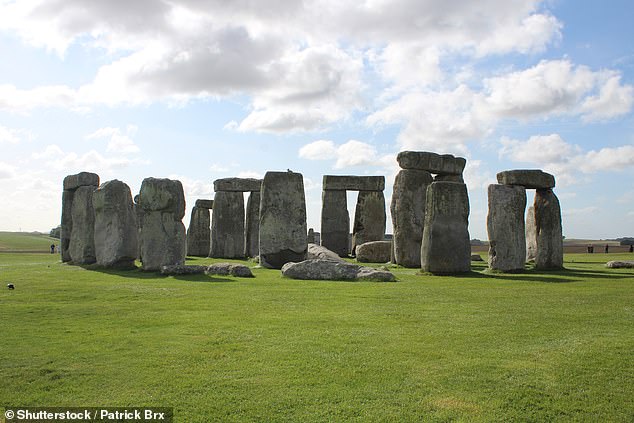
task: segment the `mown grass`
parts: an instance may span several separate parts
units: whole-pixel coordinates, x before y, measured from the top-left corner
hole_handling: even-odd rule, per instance
[[[176,422],[245,421],[634,421],[634,271],[603,268],[606,259],[633,259],[629,254],[566,255],[566,271],[507,274],[484,274],[485,263],[475,264],[473,274],[457,277],[423,276],[413,269],[394,268],[398,283],[357,283],[286,280],[276,270],[254,269],[255,279],[201,276],[178,278],[140,272],[105,272],[60,264],[56,255],[22,253],[0,255],[0,404],[42,406],[174,406]],[[211,263],[213,259],[194,259],[189,263]],[[9,281],[17,287],[13,292],[3,288]]]
[[[53,238],[43,234],[38,233],[18,232],[4,232],[0,231],[0,252],[19,252],[23,251],[40,252],[50,252],[50,245],[52,244],[59,245],[59,239]]]

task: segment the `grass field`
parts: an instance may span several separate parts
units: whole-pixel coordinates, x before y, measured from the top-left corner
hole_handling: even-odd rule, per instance
[[[0,231],[0,252],[50,252],[50,245],[52,244],[59,245],[59,240],[40,233],[20,232],[4,232]]]
[[[485,274],[485,263],[474,264],[474,272],[464,277],[425,277],[410,269],[394,268],[398,283],[356,283],[286,280],[276,270],[254,269],[255,279],[201,276],[176,278],[144,273],[88,270],[59,263],[57,254],[0,254],[0,404],[39,406],[173,406],[177,422],[240,421],[609,421],[634,422],[634,271],[603,268],[606,259],[634,259],[630,254],[566,255],[566,271],[542,273],[531,270],[519,275]],[[189,263],[211,263],[219,260],[197,258]],[[16,290],[6,290],[5,283],[14,283]]]

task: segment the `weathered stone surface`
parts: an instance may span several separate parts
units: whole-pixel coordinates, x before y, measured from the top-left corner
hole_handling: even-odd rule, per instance
[[[337,175],[323,175],[323,190],[331,190],[340,191],[344,190],[355,191],[383,191],[385,184],[385,176],[353,176],[347,175],[343,176]]]
[[[225,178],[221,179],[214,180],[214,191],[217,192],[221,191],[236,192],[259,192],[261,188],[262,181],[261,179],[247,178]]]
[[[195,207],[207,209],[211,210],[212,208],[213,210],[213,200],[203,199],[197,199],[195,203]]]
[[[345,262],[336,262],[328,260],[314,259],[316,260],[307,260],[296,263],[287,263],[282,268],[282,275],[291,279],[312,280],[355,281],[369,281],[384,282],[395,281],[395,277],[391,272],[387,271],[370,268]]]
[[[392,249],[392,241],[372,241],[357,246],[355,252],[356,259],[358,262],[381,263],[386,263],[390,261]]]
[[[63,185],[63,189],[71,191],[75,190],[81,186],[92,186],[96,187],[99,186],[99,177],[97,174],[88,172],[81,172],[74,175],[69,175],[64,178]]]
[[[563,268],[563,242],[560,204],[555,194],[549,189],[538,189],[535,195],[534,208],[536,229],[537,251],[535,259],[535,268],[542,270],[555,270]]]
[[[439,174],[434,177],[434,182],[449,182],[464,183],[464,179],[462,175],[443,175]]]
[[[323,246],[317,245],[310,242],[308,245],[307,260],[316,259],[328,260],[338,262],[345,262],[339,255]]]
[[[211,228],[211,246],[209,256],[217,258],[240,258],[244,257],[245,245],[245,217],[244,200],[242,192],[236,192],[220,191],[215,194]]]
[[[169,265],[165,266],[161,266],[160,273],[164,275],[178,276],[183,275],[190,275],[205,274],[208,266],[200,265]]]
[[[530,262],[535,260],[537,253],[537,230],[536,226],[534,206],[530,206],[527,211],[526,216],[525,232],[526,240],[526,262]]]
[[[104,183],[92,193],[92,202],[95,214],[94,229],[94,239],[97,264],[104,267],[129,268],[135,267],[134,263],[138,253],[138,234],[136,218],[130,189],[128,185],[118,180],[112,180]]]
[[[162,178],[145,178],[142,183],[139,198],[139,205],[146,211],[156,211],[167,212],[173,214],[175,219],[181,220],[184,216],[185,212],[185,201],[183,188],[181,182],[177,180],[173,180]]]
[[[261,196],[259,191],[250,192],[247,202],[246,216],[245,245],[245,250],[244,255],[247,257],[257,257],[259,254],[259,217]]]
[[[74,195],[74,191],[64,190],[62,196],[61,230],[60,231],[60,253],[62,262],[67,262],[71,261],[70,253],[69,249],[72,230],[72,204]]]
[[[211,222],[209,209],[196,206],[192,208],[189,227],[187,231],[187,255],[192,256],[206,257],[209,256],[210,250],[210,240],[211,236],[210,223]]]
[[[307,252],[307,232],[306,209],[303,179],[301,173],[287,172],[267,172],[262,183],[260,213],[260,234],[259,246],[260,262],[262,266],[279,269],[287,262],[305,260]]]
[[[337,191],[328,190],[322,192],[321,231],[321,245],[342,257],[347,257],[349,254],[349,244],[348,240],[350,229],[350,220],[347,208],[347,200],[346,191],[341,190]]]
[[[140,230],[141,257],[143,270],[152,271],[160,270],[161,266],[178,265],[184,265],[186,253],[186,232],[182,220],[185,208],[184,192],[180,181],[167,179],[147,178],[142,181],[138,204],[142,208]]]
[[[136,218],[137,226],[137,236],[138,240],[137,259],[141,261],[141,253],[142,249],[141,244],[142,239],[141,236],[141,230],[143,219],[144,210],[139,204],[139,200],[140,196],[137,194],[134,198],[134,204],[133,206]]]
[[[497,173],[497,179],[499,184],[508,185],[519,185],[529,189],[547,189],[555,187],[555,180],[554,176],[541,170],[533,169],[523,169],[519,170],[510,170]]]
[[[467,162],[464,158],[447,154],[441,155],[431,152],[407,151],[402,151],[397,156],[397,160],[401,168],[406,169],[412,169],[425,170],[433,174],[452,175],[461,175]]]
[[[469,202],[466,185],[452,182],[434,182],[427,188],[425,220],[421,251],[421,267],[423,271],[438,274],[445,274],[465,272],[470,271],[470,261],[471,249],[468,228]]]
[[[471,261],[475,261],[480,262],[484,261],[480,254],[472,254],[471,257]]]
[[[386,227],[386,219],[385,200],[383,192],[377,191],[360,191],[358,195],[353,228],[352,243],[352,251],[356,251],[356,246],[371,241],[380,241],[384,239]]]
[[[72,222],[72,227],[69,245],[69,252],[72,264],[90,264],[95,263],[96,259],[94,240],[94,211],[92,203],[92,197],[95,186],[79,186],[74,193],[71,210]]]
[[[211,265],[206,268],[206,273],[212,275],[225,275],[237,277],[246,277],[250,278],[254,277],[254,276],[250,269],[246,265],[230,263],[217,263]]]
[[[606,263],[606,267],[609,268],[617,268],[615,269],[622,268],[634,268],[634,261],[610,261]]]
[[[524,187],[518,186],[491,184],[488,188],[488,205],[487,228],[489,243],[489,249],[488,264],[491,269],[507,272],[515,272],[524,270],[526,251],[526,243],[524,219],[524,214],[526,206],[526,193]]]
[[[310,244],[315,244],[315,233],[313,228],[309,228],[308,231],[307,238],[307,242]]]
[[[407,169],[403,169],[397,174],[394,184],[391,205],[391,215],[394,232],[393,236],[394,262],[405,267],[420,268],[421,244],[424,226],[426,189],[432,182],[432,176],[428,171]]]

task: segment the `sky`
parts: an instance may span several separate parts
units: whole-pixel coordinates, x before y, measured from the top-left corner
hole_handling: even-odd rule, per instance
[[[166,177],[182,181],[187,201],[186,224],[196,198],[213,198],[213,180],[228,177],[261,177],[269,170],[303,173],[309,226],[319,231],[322,175],[385,175],[386,203],[390,204],[398,151],[411,150],[453,154],[467,159],[465,174],[471,208],[469,227],[471,238],[486,239],[487,187],[502,170],[533,168],[553,173],[562,209],[563,231],[566,238],[613,238],[634,235],[634,5],[630,0],[478,0],[303,0],[115,0],[92,2],[81,0],[0,0],[0,231],[48,231],[60,223],[63,177],[82,171],[96,172],[103,182],[116,178],[128,184],[135,195],[145,177]],[[348,193],[348,210],[353,216],[357,193]]]

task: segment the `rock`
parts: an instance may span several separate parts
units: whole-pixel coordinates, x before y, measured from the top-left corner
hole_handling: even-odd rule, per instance
[[[381,263],[386,263],[390,261],[392,249],[392,241],[372,241],[357,246],[355,252],[356,259],[358,262]]]
[[[557,270],[563,268],[563,243],[560,204],[555,194],[549,189],[537,189],[535,196],[534,209],[537,247],[535,261],[535,269],[544,270]]]
[[[186,232],[182,220],[185,208],[185,199],[181,181],[167,179],[147,178],[142,181],[139,197],[139,205],[143,210],[141,214],[140,234],[141,256],[143,270],[150,271],[158,271],[162,266],[179,265],[184,265],[186,253]]]
[[[483,262],[484,261],[480,254],[472,254],[471,257],[471,261]]]
[[[462,175],[443,175],[439,174],[434,177],[434,182],[449,182],[464,183],[464,179]]]
[[[310,244],[315,244],[315,233],[313,228],[309,228],[308,231],[307,238],[307,242]]]
[[[352,240],[352,251],[356,251],[356,246],[367,242],[376,241],[380,241],[384,239],[386,227],[386,218],[385,201],[383,192],[377,191],[359,191],[356,207],[354,220]]]
[[[127,268],[134,268],[138,250],[138,234],[136,218],[130,189],[128,185],[118,180],[112,180],[104,183],[92,193],[92,203],[95,215],[94,228],[94,241],[97,264],[104,267]]]
[[[357,176],[323,175],[323,190],[346,191],[383,191],[385,184],[385,176]]]
[[[71,211],[72,227],[68,250],[72,264],[91,264],[96,262],[96,258],[94,240],[94,211],[92,203],[92,195],[96,187],[92,186],[81,186],[74,191]]]
[[[537,232],[535,218],[534,206],[530,206],[526,214],[525,234],[526,238],[526,262],[530,262],[534,261],[537,254]]]
[[[323,190],[322,195],[321,228],[321,245],[342,257],[349,256],[349,244],[348,239],[350,231],[350,220],[347,208],[347,200],[346,191],[342,190],[337,191],[329,190]]]
[[[81,172],[74,175],[69,175],[64,178],[63,185],[63,190],[73,191],[82,186],[99,186],[99,177],[97,174],[88,172]]]
[[[203,199],[197,199],[195,203],[195,207],[206,209],[210,209],[209,210],[213,209],[213,200]]]
[[[323,246],[318,245],[310,243],[308,245],[307,259],[311,260],[312,259],[319,259],[332,261],[339,262],[345,262],[339,255]]]
[[[245,244],[245,250],[244,255],[247,257],[255,257],[259,255],[259,220],[260,202],[261,196],[259,191],[250,193],[247,203],[246,217]]]
[[[387,282],[396,280],[394,276],[390,271],[379,270],[345,262],[336,262],[328,260],[315,259],[294,263],[287,263],[282,268],[282,275],[291,279],[312,280],[355,281],[375,281],[379,282],[383,281]]]
[[[615,269],[622,268],[634,268],[634,261],[610,261],[606,263],[606,267],[609,268],[617,268]]]
[[[523,169],[519,170],[511,170],[500,172],[497,175],[498,183],[504,185],[519,185],[529,189],[549,189],[555,187],[555,180],[554,176],[541,170],[533,169]]]
[[[209,256],[217,258],[243,258],[245,249],[245,217],[244,200],[242,192],[234,192],[220,191],[215,194],[211,228],[211,244]]]
[[[407,169],[403,169],[397,174],[394,184],[391,206],[391,214],[394,232],[393,237],[394,259],[395,263],[405,267],[414,268],[419,268],[421,256],[420,252],[424,225],[426,192],[427,188],[432,182],[432,176],[428,171]]]
[[[306,209],[303,179],[301,173],[287,172],[267,172],[263,180],[261,193],[259,246],[260,262],[262,266],[279,269],[287,262],[305,260],[307,252],[307,232]]]
[[[526,243],[524,219],[524,214],[526,206],[526,194],[524,186],[516,186],[491,184],[488,188],[488,205],[487,228],[489,243],[488,265],[491,269],[506,272],[515,272],[524,270],[526,251]]]
[[[246,277],[251,278],[255,276],[247,266],[241,264],[227,263],[217,263],[211,265],[206,268],[206,273],[212,275],[227,275],[237,277]]]
[[[218,179],[214,181],[214,191],[217,192],[221,191],[234,192],[259,192],[261,188],[262,181],[261,179],[247,178],[226,178],[222,179]]]
[[[449,154],[441,155],[432,152],[404,151],[397,154],[397,160],[401,169],[409,169],[424,170],[434,174],[451,175],[462,175],[466,162],[464,158],[454,156]]]
[[[470,240],[468,229],[469,203],[466,185],[452,182],[434,182],[427,188],[425,220],[421,251],[421,269],[434,274],[450,274],[470,271],[470,257],[471,253]]]
[[[164,275],[178,276],[183,275],[190,275],[205,274],[208,266],[200,265],[170,265],[166,266],[161,266],[160,273]]]
[[[62,196],[61,230],[60,231],[60,253],[62,262],[70,262],[71,260],[69,248],[70,248],[70,241],[72,230],[72,203],[74,195],[74,191],[64,190]]]
[[[187,231],[187,255],[192,256],[205,257],[209,256],[210,250],[210,240],[211,236],[210,223],[210,210],[207,208],[195,206],[192,209],[189,227]]]

